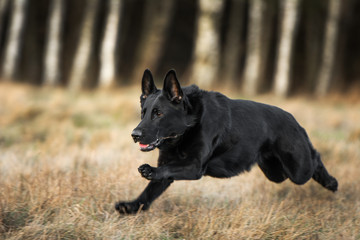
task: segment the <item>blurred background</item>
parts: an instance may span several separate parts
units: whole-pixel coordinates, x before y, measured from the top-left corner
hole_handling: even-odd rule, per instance
[[[173,68],[177,70],[181,82],[186,84],[195,83],[206,89],[229,88],[251,95],[268,92],[281,96],[303,93],[317,95],[325,95],[330,92],[346,93],[360,89],[360,14],[360,2],[356,0],[201,0],[19,0],[0,0],[0,75],[1,81],[23,82],[41,86],[46,85],[61,86],[72,89],[123,86],[139,82],[145,68],[149,68],[158,80],[162,79],[168,69]]]

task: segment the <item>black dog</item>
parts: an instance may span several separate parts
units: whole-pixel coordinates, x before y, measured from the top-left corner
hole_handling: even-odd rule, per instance
[[[174,70],[170,70],[165,76],[163,90],[158,90],[154,84],[151,71],[145,70],[142,81],[141,110],[141,123],[132,131],[132,136],[135,142],[139,142],[141,151],[150,151],[159,147],[158,167],[151,167],[147,163],[138,168],[141,176],[151,181],[143,192],[136,200],[129,202],[117,202],[116,209],[121,213],[135,213],[141,209],[145,210],[149,208],[150,204],[167,189],[174,180],[196,180],[204,176],[210,176],[220,178],[230,178],[250,169],[256,162],[270,181],[280,183],[288,178],[296,184],[303,184],[312,178],[326,188],[332,191],[336,191],[338,186],[337,180],[328,174],[320,158],[320,154],[314,149],[305,131],[298,123],[291,114],[273,106],[246,100],[232,100],[217,92],[208,92],[200,89],[195,85],[181,88]]]

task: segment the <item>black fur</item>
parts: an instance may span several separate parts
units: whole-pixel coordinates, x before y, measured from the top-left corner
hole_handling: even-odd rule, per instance
[[[256,162],[267,178],[271,181],[279,183],[288,178],[296,184],[303,184],[312,178],[326,188],[332,191],[336,191],[338,186],[336,179],[329,175],[322,162],[319,154],[313,147],[305,131],[298,123],[291,114],[277,107],[251,101],[230,99],[220,93],[201,90],[195,85],[181,88],[176,76],[175,71],[171,70],[165,75],[163,90],[158,90],[155,86],[150,70],[145,70],[142,82],[142,94],[140,98],[142,113],[142,120],[132,133],[135,142],[139,142],[142,151],[150,151],[159,147],[158,167],[152,167],[146,163],[138,168],[142,177],[151,181],[143,192],[136,200],[129,202],[117,202],[116,209],[121,213],[134,213],[140,210],[147,210],[152,202],[175,180],[196,180],[204,176],[210,176],[220,178],[230,178],[250,169]]]

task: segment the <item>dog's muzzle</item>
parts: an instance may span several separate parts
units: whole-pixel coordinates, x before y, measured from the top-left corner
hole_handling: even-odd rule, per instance
[[[142,136],[142,131],[138,129],[134,129],[131,134],[132,137],[135,143],[139,141],[140,141],[140,140]]]

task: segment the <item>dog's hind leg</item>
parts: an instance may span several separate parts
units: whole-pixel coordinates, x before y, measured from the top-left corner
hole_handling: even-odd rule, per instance
[[[338,185],[338,184],[337,180],[328,173],[326,169],[321,160],[320,154],[316,152],[316,156],[317,166],[312,177],[312,178],[324,187],[334,192],[337,191]]]
[[[271,154],[266,153],[261,155],[263,156],[259,157],[262,158],[258,161],[258,165],[262,171],[269,180],[274,182],[276,183],[280,183],[287,179],[288,178],[285,174],[284,170],[281,164],[281,163],[277,157]]]
[[[272,143],[271,145],[270,141],[266,141],[262,146],[260,149],[260,153],[257,160],[258,165],[264,174],[269,180],[274,182],[276,183],[280,183],[287,179],[288,177],[285,173],[284,169],[280,160],[276,153],[274,153]]]
[[[163,179],[165,180],[157,181],[150,181],[150,182],[143,192],[142,192],[138,198],[133,201],[127,202],[117,202],[115,206],[115,208],[118,212],[122,214],[127,213],[135,213],[139,211],[139,209],[143,210],[147,210],[150,206],[153,201],[158,197],[170,186],[173,181],[171,180]]]

